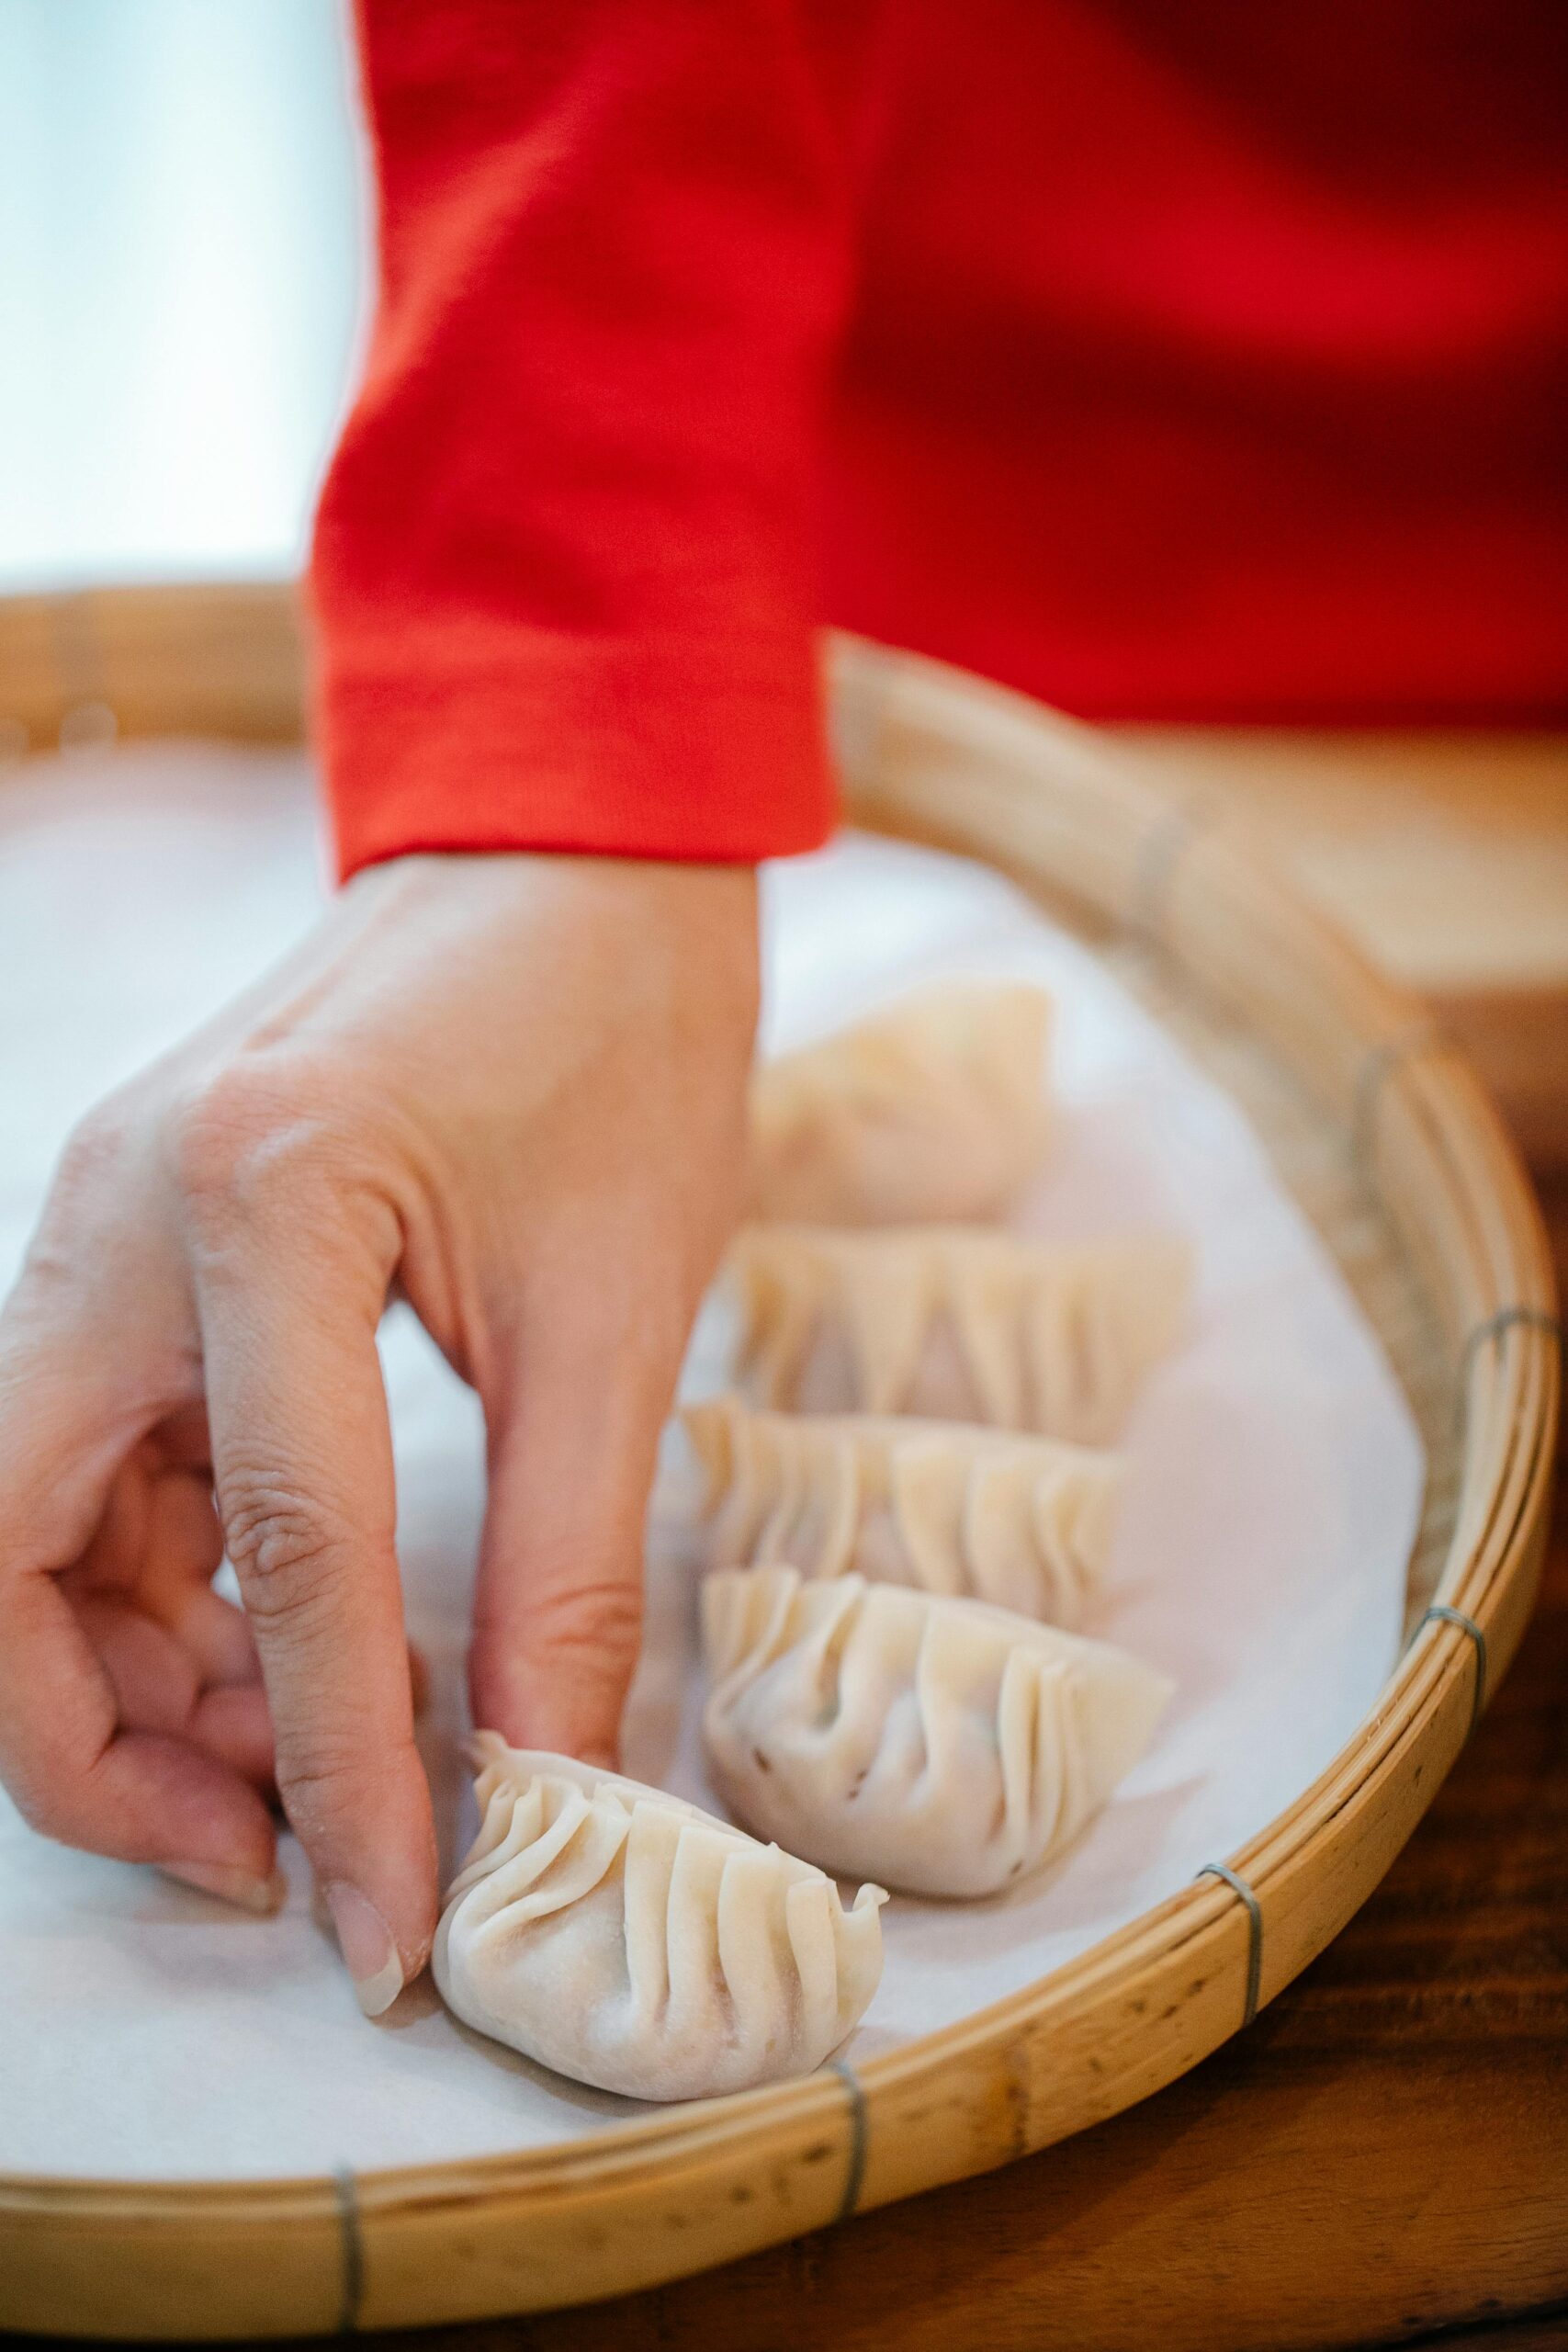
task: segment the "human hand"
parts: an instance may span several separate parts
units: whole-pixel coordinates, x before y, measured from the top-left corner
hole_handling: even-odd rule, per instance
[[[315,1871],[364,2007],[376,2015],[425,1962],[438,1901],[429,1794],[416,1753],[396,1558],[392,1459],[375,1331],[390,1292],[400,1291],[485,1407],[490,1481],[469,1666],[475,1718],[519,1742],[609,1759],[640,1632],[642,1524],[658,1442],[692,1318],[739,1204],[757,982],[755,882],[751,871],[508,854],[407,857],[360,874],[291,960],[90,1115],[67,1148],[22,1275],[0,1318],[0,1775],[32,1825],[64,1842],[164,1869],[260,1910],[276,1902],[272,1778]],[[245,1600],[243,1616],[209,1589],[225,1542]]]

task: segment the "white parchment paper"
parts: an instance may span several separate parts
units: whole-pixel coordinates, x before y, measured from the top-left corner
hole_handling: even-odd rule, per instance
[[[1063,1862],[1006,1899],[961,1907],[896,1899],[884,1913],[888,1965],[852,2057],[947,2023],[1037,1978],[1235,1850],[1317,1775],[1372,1704],[1394,1657],[1424,1474],[1418,1438],[1395,1381],[1335,1267],[1280,1186],[1242,1115],[1085,953],[987,871],[926,853],[855,839],[769,876],[769,1042],[795,1043],[939,974],[1033,975],[1058,996],[1055,1084],[1063,1107],[1054,1154],[1020,1223],[1066,1238],[1153,1225],[1190,1235],[1200,1253],[1199,1295],[1186,1343],[1151,1383],[1129,1430],[1130,1474],[1106,1599],[1091,1625],[1169,1671],[1178,1695],[1146,1759]],[[308,1872],[286,1838],[290,1900],[279,1919],[255,1923],[143,1871],[50,1847],[0,1798],[0,2171],[144,2177],[289,2175],[472,2156],[560,2140],[636,2112],[633,2105],[569,2085],[452,2023],[425,1980],[370,2027],[310,1913]],[[86,1104],[265,965],[307,925],[321,897],[309,776],[297,759],[161,746],[54,763],[0,795],[0,1283],[9,1283],[64,1132]],[[463,1625],[481,1499],[479,1424],[473,1402],[400,1312],[383,1336],[399,1460],[400,1533],[411,1630],[433,1661],[437,1691],[425,1741],[448,1863],[469,1832],[461,1763]],[[649,1650],[628,1716],[626,1768],[702,1800],[685,1583],[656,1523]],[[687,1384],[712,1378],[713,1332],[699,1332]]]

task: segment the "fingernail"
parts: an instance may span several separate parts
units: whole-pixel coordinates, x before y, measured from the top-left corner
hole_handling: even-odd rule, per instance
[[[344,1958],[364,2014],[372,2019],[385,2012],[403,1987],[403,1972],[394,1940],[380,1913],[358,1889],[340,1881],[322,1890]]]
[[[283,1871],[276,1868],[265,1878],[238,1867],[220,1864],[167,1864],[161,1866],[164,1875],[259,1916],[273,1916],[281,1906],[288,1891]]]

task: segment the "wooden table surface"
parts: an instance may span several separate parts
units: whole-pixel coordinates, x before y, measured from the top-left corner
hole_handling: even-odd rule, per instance
[[[1568,2345],[1568,1512],[1562,1495],[1541,1600],[1519,1657],[1428,1815],[1378,1893],[1334,1945],[1237,2039],[1185,2078],[1113,2121],[992,2175],[925,2196],[696,2278],[592,2309],[368,2342],[452,2352],[1238,2352],[1441,2341],[1511,2352]],[[1568,1293],[1568,1180],[1554,1180],[1546,1204]]]

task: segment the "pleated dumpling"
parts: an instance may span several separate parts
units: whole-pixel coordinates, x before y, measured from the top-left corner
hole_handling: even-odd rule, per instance
[[[727,1262],[739,1318],[737,1379],[750,1401],[770,1408],[819,1414],[855,1412],[975,1421],[1094,1446],[1115,1440],[1145,1374],[1175,1341],[1190,1284],[1190,1251],[1179,1240],[1151,1236],[1066,1249],[981,1228],[929,1226],[873,1234],[782,1225],[747,1227]]]
[[[462,2021],[578,2081],[635,2098],[670,2101],[725,2093],[815,2069],[847,2035],[867,2006],[881,1974],[880,1887],[863,1886],[851,1910],[823,1871],[652,1787],[551,1754],[513,1750],[492,1733],[477,1741],[481,1830],[447,1898],[432,1961],[441,1996]]]
[[[1050,1001],[1036,986],[1017,982],[967,982],[931,989],[818,1045],[763,1065],[753,1080],[751,1102],[753,1214],[760,1217],[855,1225],[992,1218],[1011,1205],[1039,1162],[1050,1125],[1044,1078]]]
[[[704,1648],[713,1685],[702,1723],[710,1777],[728,1804],[756,1834],[785,1839],[837,1874],[872,1873],[890,1886],[930,1896],[980,1896],[1000,1891],[1066,1847],[1141,1757],[1174,1686],[1127,1653],[976,1603],[850,1577],[818,1582],[781,1566],[715,1572],[702,1585]]]
[[[728,1396],[685,1408],[682,1418],[705,1478],[699,1510],[705,1564],[713,1568],[786,1562],[816,1578],[858,1573],[869,1579],[976,1598],[1051,1623],[1072,1626],[1106,1566],[1122,1464],[1115,1454],[975,1425],[869,1416],[810,1417],[752,1410]]]

